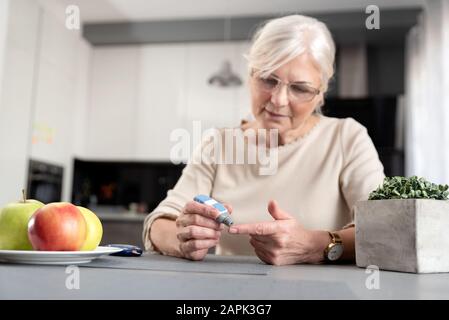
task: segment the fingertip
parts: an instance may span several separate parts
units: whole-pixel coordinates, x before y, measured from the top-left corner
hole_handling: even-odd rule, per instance
[[[235,227],[231,226],[228,230],[228,232],[232,234],[236,234],[238,233],[238,229]]]
[[[277,204],[276,200],[272,199],[271,199],[268,204],[268,210],[270,211],[276,207],[277,205]]]

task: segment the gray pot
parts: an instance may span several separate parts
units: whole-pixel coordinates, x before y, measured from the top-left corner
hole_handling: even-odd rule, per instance
[[[357,266],[364,267],[375,264],[379,269],[417,273],[449,272],[449,201],[443,200],[419,199],[405,199],[403,200],[371,200],[358,202],[355,207],[355,239],[356,261]]]

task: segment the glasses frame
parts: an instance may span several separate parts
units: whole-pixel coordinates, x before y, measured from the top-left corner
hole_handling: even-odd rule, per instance
[[[315,88],[309,85],[304,82],[284,82],[280,79],[277,77],[273,75],[266,77],[256,76],[253,71],[251,75],[257,81],[259,85],[259,89],[263,91],[268,93],[272,93],[280,89],[283,85],[287,86],[287,94],[292,97],[295,95],[291,93],[291,86],[300,84],[310,89],[310,93],[314,95],[309,99],[299,101],[299,98],[297,102],[302,103],[308,102],[312,101],[315,97],[321,93],[321,89]],[[271,89],[262,88],[261,84],[261,80],[262,81],[267,79],[273,79],[277,81],[277,82],[276,86]]]

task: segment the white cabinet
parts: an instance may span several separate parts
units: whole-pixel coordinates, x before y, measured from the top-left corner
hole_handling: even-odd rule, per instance
[[[206,43],[202,44],[191,44],[187,45],[187,56],[186,60],[187,70],[185,74],[187,98],[186,105],[188,120],[201,120],[202,128],[232,126],[236,111],[235,100],[235,88],[224,88],[212,86],[208,83],[208,79],[214,74],[218,72],[225,60],[231,60],[231,65],[234,58],[234,46],[231,44],[217,43]]]
[[[137,128],[135,140],[136,144],[136,159],[143,160],[165,161],[169,160],[171,144],[170,135],[173,130],[183,127],[187,113],[186,106],[185,76],[185,55],[186,49],[184,44],[162,44],[160,45],[150,45],[142,46],[140,50],[140,56],[137,109]]]
[[[248,42],[156,44],[138,46],[114,47],[99,47],[93,49],[90,108],[88,112],[89,121],[86,142],[86,159],[161,161],[170,161],[170,148],[176,143],[170,141],[170,135],[176,128],[185,128],[192,135],[193,121],[201,121],[202,130],[212,127],[237,127],[242,116],[249,111],[249,96],[247,86],[247,76],[246,63],[243,56],[248,47]],[[225,60],[230,60],[234,72],[238,74],[243,81],[243,86],[235,88],[218,88],[208,84],[208,79],[219,70]]]
[[[186,105],[187,115],[186,119],[187,129],[191,132],[193,121],[200,121],[202,130],[214,127],[216,128],[225,127],[229,128],[236,127],[240,124],[240,121],[249,110],[249,100],[246,61],[243,56],[247,47],[247,42],[213,42],[211,43],[195,43],[187,45],[186,70]],[[219,87],[208,84],[208,80],[221,69],[225,60],[230,62],[233,73],[239,76],[242,81],[242,85],[237,87]],[[192,148],[197,147],[194,144]]]
[[[209,43],[191,44],[187,45],[187,54],[186,63],[187,67],[186,74],[187,107],[189,120],[202,120],[203,128],[216,127],[233,127],[238,126],[240,117],[240,108],[242,104],[238,99],[244,100],[247,85],[247,81],[245,63],[243,56],[246,42],[219,42],[217,43]],[[211,76],[219,71],[226,59],[231,63],[232,70],[243,80],[242,86],[238,87],[218,87],[210,85],[208,81]]]
[[[135,156],[136,144],[136,135],[138,116],[136,112],[137,108],[137,94],[139,71],[139,47],[129,46],[130,47],[102,48],[94,48],[92,57],[91,80],[91,95],[86,142],[86,154],[87,158],[114,160],[128,160]]]
[[[236,51],[235,64],[234,66],[236,71],[241,75],[243,82],[242,86],[235,89],[236,92],[235,105],[237,113],[236,116],[237,125],[240,124],[240,120],[248,117],[249,114],[251,114],[251,106],[249,84],[249,75],[248,64],[246,59],[243,55],[247,54],[250,48],[250,41],[243,41],[236,43],[235,48]]]
[[[76,110],[73,119],[73,125],[74,127],[72,136],[73,142],[73,156],[78,157],[84,157],[86,153],[88,123],[90,106],[90,70],[92,49],[90,45],[87,41],[83,40],[79,41],[76,49],[78,54],[77,59],[74,90],[75,90],[74,110]]]

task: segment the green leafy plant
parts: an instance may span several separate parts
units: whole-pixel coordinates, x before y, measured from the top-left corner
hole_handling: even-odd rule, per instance
[[[413,176],[409,178],[397,176],[392,177],[385,177],[383,184],[379,186],[376,190],[372,191],[369,196],[369,200],[401,199],[425,199],[448,200],[449,192],[449,187],[447,184],[443,185],[438,185],[430,182],[421,177]]]

